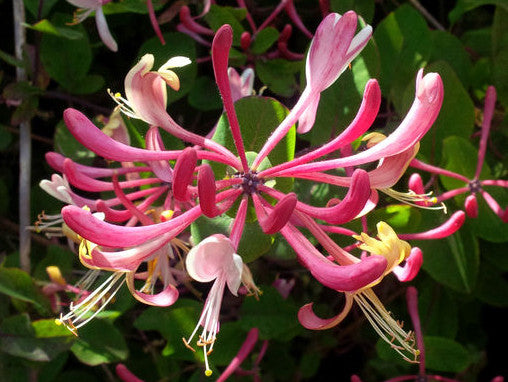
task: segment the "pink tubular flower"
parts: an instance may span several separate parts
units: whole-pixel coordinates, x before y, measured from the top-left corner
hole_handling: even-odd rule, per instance
[[[86,19],[91,13],[95,11],[95,19],[99,35],[104,44],[111,50],[115,52],[118,50],[117,44],[110,32],[102,9],[103,5],[108,3],[113,0],[66,0],[71,4],[79,8],[75,16],[75,23],[80,23]]]
[[[459,188],[445,192],[437,197],[437,201],[442,202],[458,195],[469,192],[470,193],[465,200],[465,209],[468,216],[474,218],[478,216],[478,207],[477,194],[481,195],[493,212],[501,218],[503,222],[508,222],[508,207],[503,209],[498,203],[484,188],[484,186],[499,186],[504,188],[508,188],[508,181],[502,180],[481,180],[480,175],[485,159],[486,149],[496,102],[496,89],[491,85],[487,90],[485,100],[485,106],[483,120],[481,128],[481,137],[479,146],[477,166],[475,173],[472,179],[468,179],[466,176],[431,165],[425,163],[416,159],[411,162],[410,166],[416,169],[429,172],[433,174],[449,177],[459,180],[465,183],[464,187]]]
[[[203,347],[206,369],[205,374],[209,377],[212,373],[208,363],[208,354],[212,351],[219,328],[219,313],[226,284],[232,294],[236,296],[240,286],[242,275],[243,262],[240,256],[236,254],[233,245],[229,239],[222,235],[217,234],[209,237],[201,242],[190,250],[186,259],[186,265],[189,275],[195,280],[201,282],[206,282],[215,281],[208,295],[201,315],[197,325],[188,340],[184,340],[185,345],[194,351],[190,343],[201,325],[203,330],[196,343],[198,347]]]

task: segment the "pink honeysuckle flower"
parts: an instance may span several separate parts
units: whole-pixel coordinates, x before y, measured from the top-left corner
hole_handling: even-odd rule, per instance
[[[226,284],[232,294],[236,296],[242,280],[243,261],[239,255],[235,253],[235,249],[232,243],[226,236],[216,234],[209,237],[202,241],[190,250],[186,259],[186,267],[190,277],[199,282],[214,282],[210,290],[197,325],[192,333],[187,340],[183,339],[185,345],[194,351],[190,344],[200,326],[204,328],[195,345],[203,348],[206,369],[205,374],[209,377],[212,373],[208,361],[208,354],[212,351],[219,329],[219,313]]]
[[[431,165],[415,159],[410,163],[411,167],[434,174],[453,178],[464,182],[466,186],[448,191],[436,197],[437,201],[442,202],[458,195],[466,193],[470,193],[465,200],[465,210],[469,217],[473,218],[478,216],[478,203],[475,195],[480,194],[495,214],[499,216],[504,222],[508,222],[508,206],[504,210],[497,202],[484,188],[486,186],[499,186],[504,188],[508,188],[508,181],[504,180],[481,180],[480,175],[485,159],[486,149],[496,102],[496,89],[491,85],[487,90],[485,100],[485,107],[481,130],[481,134],[476,171],[472,179],[468,179],[466,176]],[[418,175],[414,175],[413,182],[415,187],[422,188],[422,181],[418,179]]]
[[[368,320],[379,335],[385,341],[406,360],[410,362],[417,362],[419,351],[414,346],[414,339],[411,333],[405,332],[399,323],[395,321],[371,288],[380,282],[384,276],[396,269],[402,261],[407,260],[412,253],[412,262],[419,251],[412,250],[408,243],[399,239],[391,227],[382,221],[377,225],[379,240],[370,237],[364,233],[354,237],[361,242],[359,248],[372,254],[369,258],[384,258],[382,273],[370,283],[355,290],[345,291],[345,304],[342,311],[336,316],[328,319],[322,319],[315,315],[312,308],[312,303],[306,305],[301,308],[298,314],[299,321],[305,328],[316,330],[323,330],[338,325],[348,314],[354,302],[358,304]],[[334,243],[325,243],[329,247]]]
[[[75,16],[75,23],[80,23],[86,19],[91,13],[95,11],[95,18],[98,32],[101,39],[106,46],[111,50],[115,52],[118,50],[117,44],[110,32],[102,9],[102,6],[112,1],[113,0],[66,0],[71,4],[79,8]]]

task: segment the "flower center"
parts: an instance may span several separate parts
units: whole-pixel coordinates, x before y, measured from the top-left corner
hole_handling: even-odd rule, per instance
[[[469,182],[469,188],[471,193],[476,193],[480,191],[482,189],[480,181],[477,179],[476,179]]]
[[[241,187],[245,195],[250,195],[257,192],[257,188],[259,184],[263,184],[264,182],[263,178],[258,178],[257,173],[249,170],[249,171],[245,173],[239,172],[234,175],[234,177],[241,178],[243,179],[243,182],[236,187],[240,188]]]

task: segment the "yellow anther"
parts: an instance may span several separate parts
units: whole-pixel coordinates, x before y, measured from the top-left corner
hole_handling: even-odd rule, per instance
[[[210,377],[212,374],[212,370],[208,369],[205,371],[205,376]]]
[[[174,214],[174,211],[172,210],[165,210],[161,212],[160,217],[161,222],[164,222],[170,220]]]

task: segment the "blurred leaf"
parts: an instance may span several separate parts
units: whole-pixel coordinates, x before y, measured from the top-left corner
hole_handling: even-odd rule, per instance
[[[72,92],[75,94],[89,94],[97,92],[104,87],[105,81],[103,77],[99,75],[92,74],[88,74],[83,77],[75,79],[72,85]]]
[[[443,81],[445,94],[442,107],[436,121],[421,142],[421,152],[425,157],[430,158],[436,163],[439,163],[442,150],[442,143],[445,138],[452,135],[469,138],[474,128],[474,104],[449,64],[443,61],[439,61],[431,64],[426,68],[426,72],[435,72],[439,73]],[[412,91],[414,95],[414,85]]]
[[[233,32],[233,46],[239,46],[240,42],[240,36],[245,30],[242,25],[240,21],[244,19],[246,14],[246,10],[241,8],[234,8],[226,6],[219,6],[215,4],[212,4],[208,13],[204,17],[204,19],[213,30],[216,31],[225,24],[229,24],[232,28]]]
[[[10,100],[21,100],[26,99],[32,96],[42,95],[42,90],[34,86],[28,81],[20,81],[22,82],[17,82],[9,84],[5,86],[2,93],[4,98]]]
[[[42,320],[32,321],[31,325],[34,331],[35,337],[40,338],[68,337],[74,340],[75,336],[63,325],[58,325],[55,323],[55,319],[40,319]]]
[[[175,359],[195,361],[196,360],[203,361],[203,356],[202,351],[193,352],[184,346],[182,338],[188,339],[195,327],[198,321],[203,305],[197,301],[184,298],[180,298],[168,309],[162,309],[158,307],[151,307],[144,310],[134,323],[135,327],[141,330],[149,331],[151,330],[158,331],[167,341],[166,347],[163,351],[163,355],[167,357],[170,356]]]
[[[47,19],[44,19],[32,25],[24,23],[23,24],[24,27],[43,33],[45,33],[64,38],[72,40],[83,38],[83,34],[80,32],[71,28],[65,27],[58,27],[54,25]]]
[[[332,12],[336,12],[340,14],[343,14],[349,10],[353,10],[368,23],[372,22],[374,14],[375,6],[375,0],[330,0],[330,8]]]
[[[458,304],[456,296],[453,296],[449,290],[434,282],[432,279],[426,278],[425,283],[419,286],[419,295],[418,300],[419,312],[426,335],[431,335],[444,337],[454,339],[457,334],[459,326]]]
[[[482,261],[479,272],[477,287],[475,291],[475,296],[481,301],[488,304],[500,307],[508,307],[508,293],[505,292],[508,290],[508,282],[506,278],[506,270],[502,270],[495,264],[489,261]]]
[[[83,363],[92,366],[108,363],[118,362],[127,359],[128,355],[128,349],[124,338],[121,332],[112,324],[105,320],[96,319],[91,321],[86,325],[79,329],[79,337],[72,346],[71,350],[76,357]]]
[[[352,77],[358,94],[362,96],[365,86],[370,79],[379,77],[380,65],[380,54],[378,48],[372,39],[371,39],[362,52],[352,63]]]
[[[454,8],[450,12],[448,16],[451,24],[455,24],[456,21],[465,13],[477,7],[485,5],[496,5],[505,9],[508,11],[508,5],[505,0],[458,0]]]
[[[47,363],[39,370],[38,375],[38,382],[55,382],[57,375],[59,375],[64,366],[67,361],[69,356],[69,352],[63,352],[57,356],[51,361]],[[73,382],[77,381],[73,379]]]
[[[12,355],[34,361],[39,361],[46,362],[54,359],[57,355],[66,350],[71,346],[72,338],[68,337],[54,338],[37,338],[33,329],[30,324],[29,318],[27,314],[13,316],[5,319],[0,326],[3,335],[0,338],[0,348],[2,351]]]
[[[222,107],[222,100],[220,95],[218,91],[216,83],[208,77],[204,76],[197,78],[190,92],[188,99],[190,105],[199,110],[205,111],[221,109]]]
[[[24,2],[26,8],[35,19],[43,18],[47,16],[51,10],[54,5],[59,1],[57,0],[46,0],[42,2],[42,6],[40,16],[39,13],[39,8],[41,4],[39,0],[26,0],[22,1]]]
[[[256,61],[255,71],[261,81],[272,91],[278,95],[285,97],[290,97],[295,93],[296,87],[296,82],[295,75],[301,68],[302,63],[300,62],[290,61],[282,59],[275,59],[266,61],[260,60]]]
[[[495,12],[493,25],[492,28],[492,44],[493,48],[492,65],[492,71],[494,83],[497,93],[498,99],[506,108],[508,105],[508,73],[505,68],[508,67],[508,3],[504,2],[505,8],[498,7]]]
[[[0,60],[2,60],[6,62],[8,64],[12,66],[19,67],[24,67],[25,65],[23,61],[21,60],[16,59],[15,57],[9,54],[4,52],[5,51],[0,50]]]
[[[471,233],[467,226],[463,226],[459,231],[448,237],[443,239],[420,241],[413,241],[414,244],[422,249],[424,258],[423,269],[429,273],[431,277],[440,283],[457,291],[463,293],[471,293],[474,289],[477,277],[479,264],[479,252],[477,239]],[[426,217],[429,227],[438,226],[439,222],[430,223],[432,220]]]
[[[246,221],[237,252],[245,263],[251,262],[263,255],[269,250],[273,239],[270,235],[265,234],[261,229],[258,222],[250,222]],[[203,216],[196,220],[191,226],[191,230],[192,242],[196,244],[213,234],[221,233],[229,237],[229,231],[234,218],[225,215],[211,219]]]
[[[432,40],[430,30],[421,14],[408,4],[403,4],[379,23],[374,33],[374,38],[380,52],[381,70],[379,80],[383,95],[393,101],[396,108],[399,112],[404,112],[404,91],[408,83],[413,82],[419,68],[426,64],[432,49]]]
[[[140,48],[138,54],[137,62],[144,55],[149,53],[154,55],[154,66],[151,70],[157,70],[171,58],[178,56],[183,56],[190,59],[191,63],[183,67],[171,69],[178,75],[180,82],[180,88],[178,92],[168,87],[168,105],[186,95],[191,91],[197,74],[196,53],[196,45],[193,39],[185,34],[176,32],[163,34],[166,44],[161,46],[160,40],[156,36],[144,42]]]
[[[19,299],[19,300],[31,303],[38,307],[43,309],[47,307],[47,301],[40,295],[31,278],[28,274],[20,269],[0,267],[0,293],[3,293],[13,298]]]
[[[442,372],[459,372],[465,369],[470,363],[468,351],[460,344],[452,340],[446,338],[430,336],[424,336],[424,340],[426,352],[426,366],[428,369]]]
[[[241,346],[245,340],[247,335],[247,331],[243,329],[241,324],[238,320],[234,322],[227,322],[220,325],[220,330],[218,334],[218,338],[216,343],[213,348],[216,349],[211,357],[212,362],[216,366],[227,366],[236,355],[240,349]]]
[[[22,100],[21,104],[15,110],[11,117],[11,121],[10,121],[12,125],[16,126],[24,122],[28,122],[37,114],[39,103],[39,98],[35,96],[31,96]]]
[[[453,35],[447,32],[435,30],[431,32],[432,44],[432,51],[429,61],[446,61],[454,71],[460,81],[465,89],[469,89],[470,77],[470,73],[472,68],[472,64],[468,53],[465,49],[460,40]]]
[[[147,14],[148,10],[146,2],[137,0],[123,0],[119,2],[110,2],[103,5],[103,10],[104,14],[129,13]],[[153,5],[155,12],[161,9],[165,3],[163,0],[153,0]]]
[[[71,93],[75,92],[75,84],[79,84],[79,81],[83,79],[89,71],[92,60],[92,53],[86,32],[83,26],[79,24],[72,27],[73,31],[82,34],[82,38],[77,38],[72,40],[66,39],[49,34],[43,34],[41,42],[41,60],[44,67],[48,74],[64,88]],[[53,25],[60,27],[65,25],[69,20],[68,15],[56,14],[51,20]]]
[[[315,375],[319,368],[321,361],[321,356],[319,352],[311,351],[306,351],[301,358],[298,366],[303,378],[309,378]]]
[[[302,332],[303,328],[299,323],[297,316],[298,308],[290,299],[284,300],[275,288],[266,286],[261,287],[263,293],[259,297],[259,301],[252,297],[246,298],[241,308],[241,319],[240,323],[244,330],[249,330],[253,327],[258,327],[260,334],[260,339],[273,339],[286,342],[290,340]]]
[[[67,157],[79,163],[87,165],[91,165],[93,161],[96,156],[96,154],[84,147],[81,143],[77,141],[67,128],[63,120],[61,120],[57,125],[55,131],[54,140],[55,150]]]
[[[251,53],[257,55],[265,53],[277,40],[279,36],[279,32],[274,28],[272,27],[268,27],[263,29],[256,34],[254,39],[249,49]]]
[[[472,30],[466,30],[460,37],[464,47],[469,51],[473,51],[475,55],[482,56],[490,56],[492,51],[491,36],[492,29],[490,27],[486,28]]]
[[[76,256],[70,249],[63,248],[59,246],[55,245],[51,245],[47,247],[46,254],[37,264],[33,273],[33,277],[37,279],[44,280],[49,280],[49,278],[46,271],[46,267],[51,266],[58,266],[61,272],[64,277],[71,275],[72,265]]]

